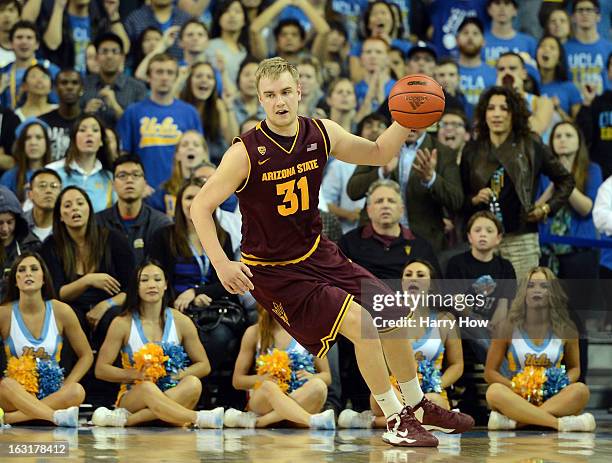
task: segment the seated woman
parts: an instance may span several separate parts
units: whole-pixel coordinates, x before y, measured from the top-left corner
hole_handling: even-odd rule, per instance
[[[78,427],[79,406],[84,400],[85,392],[79,382],[93,363],[93,354],[76,316],[70,306],[54,299],[54,292],[49,271],[41,257],[35,253],[26,251],[15,260],[9,276],[7,292],[0,307],[0,330],[9,363],[8,374],[0,380],[0,406],[4,412],[4,423],[13,424],[36,419],[47,421],[59,426]],[[27,355],[42,361],[59,362],[64,335],[77,355],[78,360],[59,389],[51,388],[45,390],[41,380],[43,374],[39,373],[39,378],[33,388],[31,383],[24,385],[16,378],[11,377],[11,363]]]
[[[190,208],[194,197],[200,191],[201,182],[195,179],[186,183],[178,192],[175,216],[175,223],[157,231],[150,243],[148,255],[161,263],[162,267],[168,270],[169,278],[169,286],[173,289],[176,299],[172,301],[173,307],[182,312],[190,307],[205,310],[213,301],[232,297],[224,288],[203,249],[190,217]],[[221,322],[217,327],[207,333],[202,341],[213,362],[213,370],[220,370],[222,361],[231,367],[238,353],[239,343],[242,332]],[[231,260],[234,255],[231,238],[215,218],[219,238],[225,252]]]
[[[146,200],[149,205],[173,218],[175,214],[176,196],[183,183],[191,178],[197,166],[204,162],[209,162],[208,146],[203,136],[198,131],[192,130],[188,130],[181,135],[175,149],[173,168],[170,178],[164,183],[151,195]],[[210,166],[215,166],[211,162]]]
[[[426,321],[456,321],[455,316],[448,312],[436,313],[440,310],[430,306],[422,299],[420,304],[416,308],[412,319],[416,321],[416,326],[410,328],[413,349],[418,363],[425,361],[425,365],[433,366],[437,371],[432,374],[440,377],[438,390],[429,390],[422,384],[423,390],[427,398],[441,407],[450,410],[450,403],[445,389],[451,386],[462,376],[464,366],[461,339],[456,324],[439,327],[433,327],[419,326]],[[425,296],[431,292],[436,273],[431,264],[425,260],[413,259],[404,268],[402,275],[402,289],[415,299],[421,295]],[[382,428],[386,427],[386,421],[382,411],[374,399],[370,397],[371,410],[360,413],[347,409],[340,414],[338,422],[340,427],[349,428],[366,428],[373,427]],[[400,391],[396,387],[395,392],[401,401]]]
[[[580,355],[576,329],[569,317],[566,298],[560,283],[551,270],[545,267],[536,267],[530,271],[526,279],[521,282],[505,323],[500,329],[499,336],[491,342],[485,367],[485,378],[489,385],[486,395],[487,402],[492,411],[487,425],[490,430],[514,429],[522,425],[536,425],[563,431],[594,431],[596,424],[591,413],[581,413],[589,400],[589,390],[586,385],[577,381],[580,375]],[[567,386],[540,404],[533,404],[513,390],[513,382],[499,372],[504,356],[508,359],[509,367],[513,376],[526,367],[560,367],[563,359],[569,382]]]
[[[228,409],[225,414],[225,427],[262,428],[286,420],[299,427],[309,427],[319,429],[335,429],[334,413],[332,409],[321,412],[327,396],[327,389],[331,382],[330,368],[327,359],[314,358],[315,374],[302,369],[296,372],[297,380],[305,380],[304,384],[287,394],[282,391],[275,379],[269,375],[252,374],[252,370],[259,355],[275,348],[289,352],[294,351],[307,356],[310,362],[313,357],[285,331],[277,321],[264,309],[258,305],[259,320],[257,324],[249,327],[244,334],[234,371],[232,383],[235,389],[249,391],[249,398],[247,406],[248,412],[244,412],[234,409]]]
[[[191,424],[199,428],[221,428],[223,424],[223,409],[219,407],[211,411],[193,411],[200,397],[202,387],[200,379],[210,373],[210,364],[195,327],[188,317],[169,307],[168,279],[162,267],[155,261],[145,260],[137,269],[130,283],[123,313],[114,319],[98,355],[95,370],[96,378],[122,384],[116,403],[117,408],[112,411],[104,407],[97,408],[92,417],[93,424],[99,426],[135,426],[158,419],[177,426]],[[167,381],[161,384],[154,382],[135,362],[135,355],[148,343],[182,346],[191,364],[173,373],[169,385]],[[121,350],[123,369],[113,366]]]
[[[53,233],[44,243],[41,253],[51,271],[54,288],[59,294],[61,300],[71,303],[84,329],[89,332],[88,325],[94,330],[109,308],[121,306],[125,300],[125,290],[129,276],[134,266],[134,258],[131,249],[124,236],[111,230],[99,227],[94,217],[92,204],[86,192],[75,186],[68,186],[59,194],[53,213]],[[95,348],[105,336],[101,332],[99,340],[94,341]]]

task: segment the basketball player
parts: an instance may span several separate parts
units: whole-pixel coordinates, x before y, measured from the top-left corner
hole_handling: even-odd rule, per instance
[[[369,312],[356,302],[361,300],[361,286],[365,281],[382,293],[390,293],[389,289],[368,272],[342,255],[334,244],[321,235],[321,222],[317,205],[323,169],[329,155],[350,163],[384,166],[398,153],[410,130],[395,122],[373,142],[348,133],[332,120],[319,120],[298,116],[297,111],[301,95],[296,68],[279,57],[261,61],[256,74],[258,97],[266,113],[266,119],[241,137],[227,150],[218,169],[194,199],[191,209],[192,219],[207,255],[226,289],[235,294],[243,294],[250,290],[257,301],[302,345],[315,355],[324,357],[340,333],[353,342],[360,371],[387,419],[387,432],[382,436],[385,442],[399,446],[437,446],[438,440],[423,427],[459,434],[470,429],[475,421],[467,415],[444,410],[431,402],[422,393],[416,373],[416,365],[408,337],[383,333],[382,344]],[[242,262],[230,262],[219,244],[212,215],[218,205],[234,192],[238,195],[243,219]],[[397,378],[406,406],[402,405],[391,388],[385,357],[393,375]]]

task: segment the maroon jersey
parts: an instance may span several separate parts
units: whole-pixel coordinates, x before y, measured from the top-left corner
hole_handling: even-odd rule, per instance
[[[281,265],[305,259],[315,251],[319,243],[322,226],[318,208],[319,191],[323,176],[323,172],[329,153],[329,138],[321,121],[299,116],[298,128],[294,137],[282,137],[272,132],[263,121],[233,142],[243,142],[247,152],[250,166],[247,178],[237,191],[242,218],[242,261],[250,265]]]

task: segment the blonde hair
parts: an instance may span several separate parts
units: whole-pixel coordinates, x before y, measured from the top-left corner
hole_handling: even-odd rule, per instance
[[[520,327],[524,324],[526,317],[526,294],[529,282],[535,273],[543,273],[550,285],[548,293],[548,308],[553,332],[559,339],[574,339],[577,335],[577,330],[569,315],[568,306],[568,299],[561,285],[560,281],[550,269],[546,267],[534,267],[520,282],[517,292],[507,316],[508,324],[508,329],[512,330],[516,327]],[[511,331],[507,334],[511,335]]]
[[[299,73],[296,66],[279,57],[275,57],[261,61],[255,73],[257,91],[259,91],[259,83],[262,78],[268,78],[274,80],[278,79],[282,73],[286,72],[290,73],[295,83],[298,84],[299,78]]]
[[[201,133],[195,130],[187,130],[180,136],[179,140],[175,146],[173,169],[171,176],[163,185],[163,188],[169,193],[175,196],[186,179],[183,178],[181,166],[177,156],[180,144],[184,137],[189,134],[196,134],[201,142],[205,152],[205,160],[210,162],[208,145]]]

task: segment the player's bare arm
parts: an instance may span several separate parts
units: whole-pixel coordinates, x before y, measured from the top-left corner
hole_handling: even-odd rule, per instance
[[[403,127],[395,121],[381,134],[374,143],[366,139],[352,134],[348,132],[335,122],[328,119],[322,120],[330,139],[330,151],[336,158],[349,163],[361,165],[379,166],[383,166],[390,162],[393,157],[396,156],[406,139],[411,130]]]
[[[247,266],[239,262],[233,262],[228,259],[219,242],[213,217],[217,207],[233,194],[248,177],[250,167],[245,147],[240,143],[236,143],[227,150],[217,170],[207,181],[194,199],[191,208],[191,217],[199,238],[205,251],[216,271],[223,286],[232,294],[242,294],[254,288],[249,278],[253,276]]]

